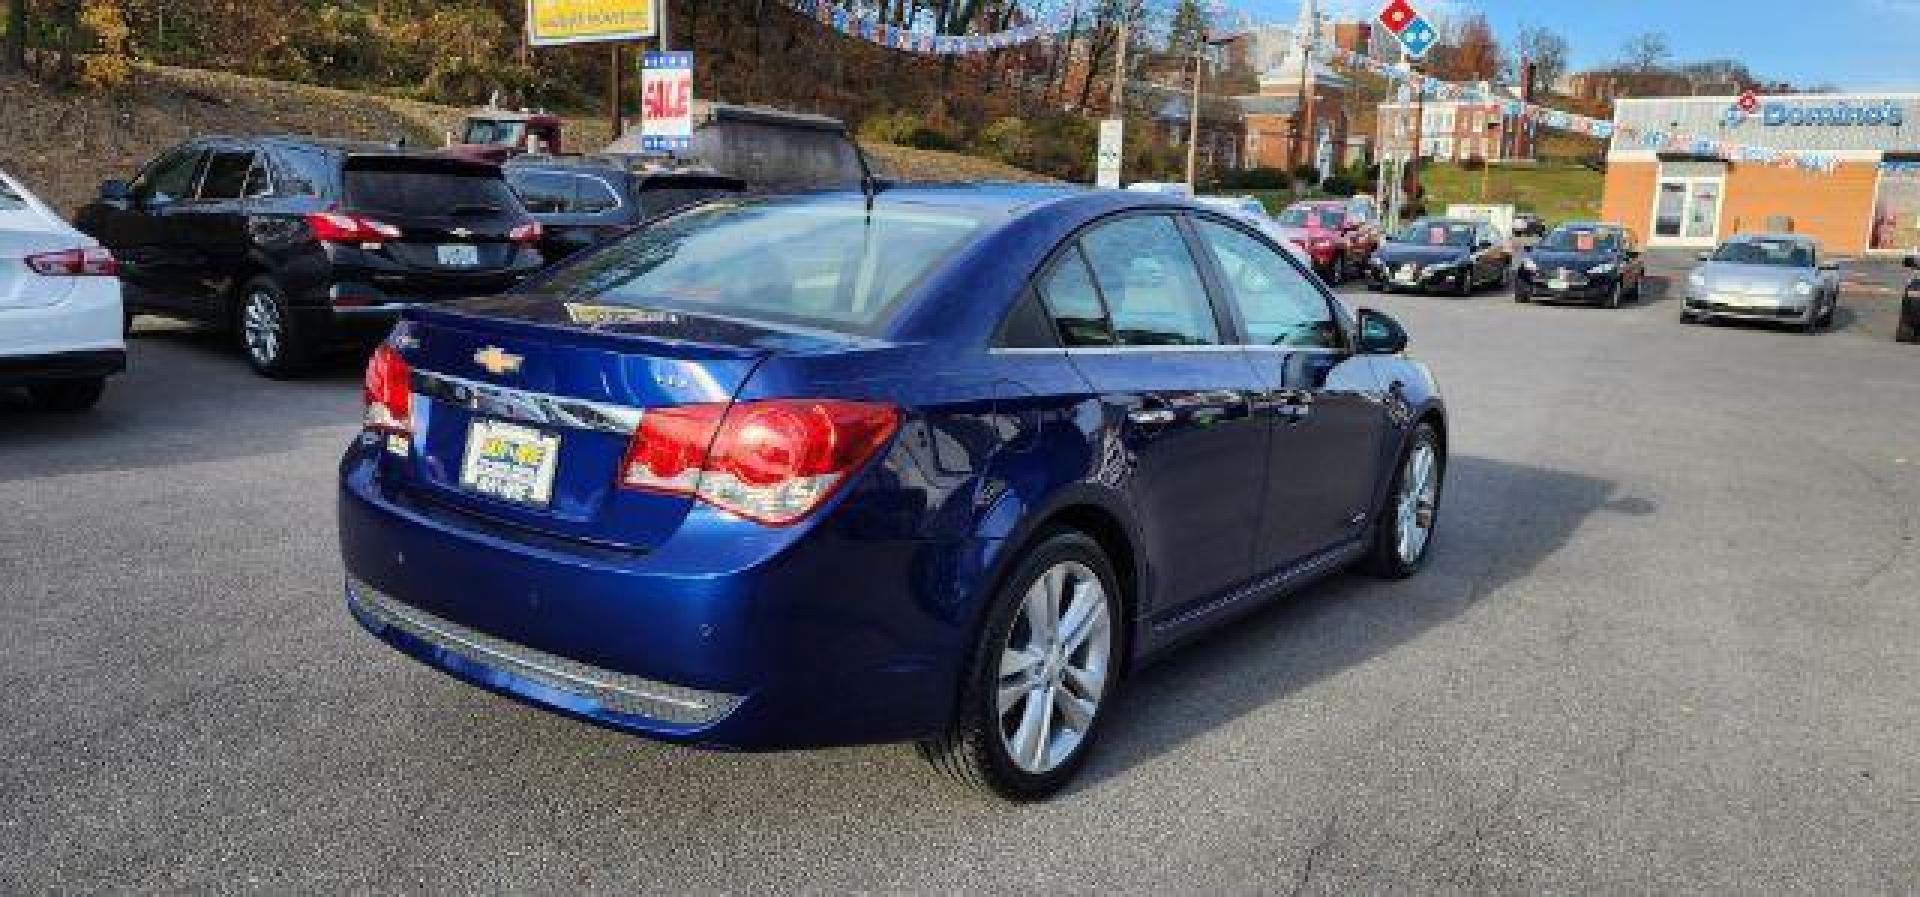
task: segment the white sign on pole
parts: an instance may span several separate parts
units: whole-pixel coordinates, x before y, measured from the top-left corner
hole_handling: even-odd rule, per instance
[[[654,152],[684,152],[691,148],[692,126],[692,90],[693,56],[692,52],[648,52],[643,59],[642,82],[642,149]]]
[[[1118,189],[1121,185],[1124,121],[1119,119],[1106,119],[1100,123],[1096,167],[1096,186],[1105,189]]]

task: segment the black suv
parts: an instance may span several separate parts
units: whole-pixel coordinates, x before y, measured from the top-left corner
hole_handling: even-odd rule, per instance
[[[1920,273],[1917,273],[1905,286],[1896,336],[1897,341],[1907,343],[1920,343]],[[1920,269],[1920,254],[1907,256],[1904,260],[1904,265],[1910,269]]]
[[[97,200],[79,210],[75,225],[111,249],[120,262],[128,312],[155,312],[233,327],[254,370],[273,378],[296,374],[322,349],[371,343],[384,335],[400,308],[411,304],[500,292],[541,268],[540,230],[495,166],[381,144],[294,137],[240,138],[210,137],[187,143],[151,161],[132,183],[106,181]]]
[[[748,187],[742,179],[721,175],[709,169],[659,166],[636,158],[612,156],[520,156],[507,162],[505,176],[533,216],[543,225],[542,253],[549,262],[556,262],[598,242],[624,234],[648,220],[717,195],[739,194]]]

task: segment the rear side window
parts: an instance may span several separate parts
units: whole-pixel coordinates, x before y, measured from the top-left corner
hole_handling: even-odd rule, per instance
[[[349,167],[344,174],[345,203],[355,211],[389,214],[404,217],[440,217],[459,214],[502,212],[517,209],[519,202],[504,180],[497,175],[411,170],[358,169]]]
[[[198,197],[204,200],[218,200],[239,199],[243,194],[249,173],[253,167],[254,155],[251,151],[218,150],[211,153],[199,190]]]
[[[332,163],[328,155],[318,151],[288,147],[277,152],[279,188],[282,193],[293,196],[320,196],[327,192],[327,185],[331,179]]]
[[[1203,244],[1213,253],[1230,295],[1242,314],[1250,344],[1315,348],[1334,348],[1340,346],[1340,334],[1328,302],[1297,268],[1263,242],[1229,225],[1202,219],[1196,225]]]
[[[574,176],[537,172],[515,172],[508,175],[509,181],[529,212],[540,214],[562,214],[574,211]]]
[[[1104,306],[1077,242],[1063,252],[1041,284],[1040,291],[1048,306],[1064,343],[1069,346],[1111,346],[1114,341]]]
[[[1220,343],[1218,325],[1193,258],[1175,220],[1162,214],[1129,217],[1097,226],[1082,236],[1081,243],[1107,308],[1118,343],[1125,345],[1203,345]]]
[[[668,218],[560,270],[540,285],[543,292],[596,297],[596,301],[770,319],[859,333],[876,331],[896,302],[918,280],[976,236],[981,221],[965,213],[931,209],[868,208],[859,200],[804,198],[717,202]]]
[[[592,177],[576,177],[575,207],[581,214],[595,214],[618,208],[621,204],[612,187],[602,180]]]

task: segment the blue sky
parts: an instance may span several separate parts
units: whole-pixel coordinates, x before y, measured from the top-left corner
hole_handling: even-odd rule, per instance
[[[1411,0],[1418,9],[1485,14],[1501,38],[1509,38],[1524,24],[1543,24],[1569,40],[1574,71],[1619,59],[1622,45],[1630,36],[1653,29],[1666,33],[1677,61],[1728,57],[1743,61],[1760,77],[1785,79],[1798,84],[1830,83],[1850,90],[1920,90],[1920,0]],[[1299,0],[1227,0],[1230,8],[1245,10],[1259,21],[1292,22],[1298,14]],[[1360,11],[1369,20],[1385,0],[1320,0],[1323,11]]]

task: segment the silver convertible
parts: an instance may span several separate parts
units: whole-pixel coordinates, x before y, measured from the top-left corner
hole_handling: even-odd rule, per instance
[[[1742,234],[1729,239],[1712,252],[1700,255],[1703,264],[1689,274],[1681,317],[1683,324],[1708,319],[1739,319],[1788,323],[1809,334],[1831,324],[1838,304],[1840,287],[1837,263],[1821,260],[1817,242],[1807,237],[1793,234]]]

